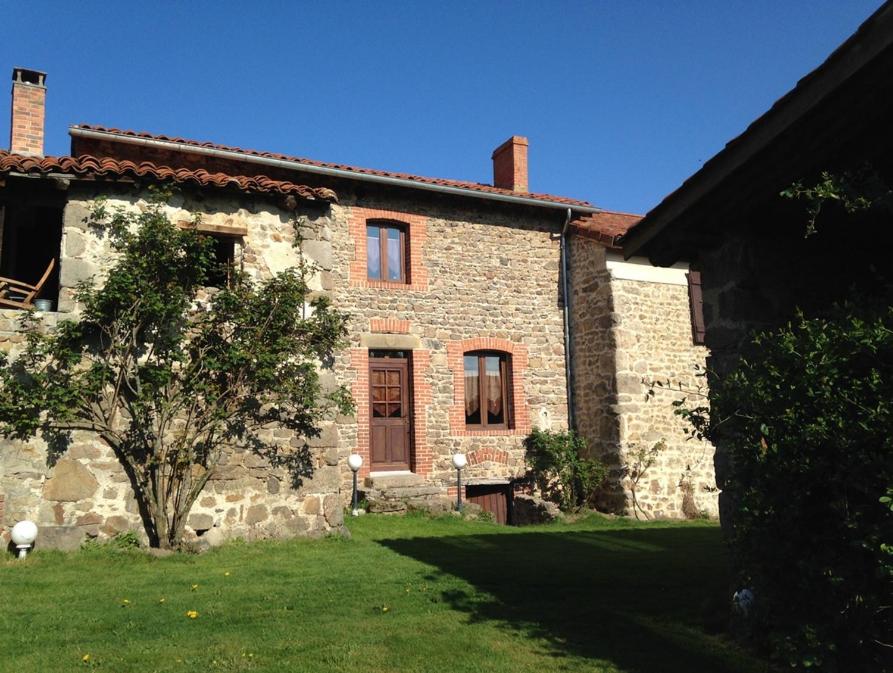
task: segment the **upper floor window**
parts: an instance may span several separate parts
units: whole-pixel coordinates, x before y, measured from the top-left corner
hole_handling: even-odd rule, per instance
[[[369,280],[377,280],[404,283],[408,282],[407,273],[406,232],[403,226],[392,223],[369,223],[367,227],[367,276]]]
[[[486,429],[507,429],[512,427],[510,367],[510,356],[506,353],[477,351],[464,354],[465,414],[467,427]]]

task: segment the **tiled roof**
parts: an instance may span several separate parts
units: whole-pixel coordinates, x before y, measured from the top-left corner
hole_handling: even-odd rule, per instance
[[[420,176],[403,173],[370,169],[347,165],[322,162],[282,154],[259,151],[177,137],[125,130],[94,125],[80,124],[72,128],[101,132],[135,138],[161,141],[195,147],[218,150],[265,158],[294,162],[317,167],[339,170],[357,174],[392,178],[425,184],[459,188],[477,192],[512,196],[582,207],[591,208],[592,204],[586,201],[546,194],[516,192],[486,184]]]
[[[573,221],[572,226],[577,233],[595,239],[612,248],[620,248],[616,239],[624,234],[642,219],[641,215],[610,211],[601,211]]]
[[[220,173],[210,173],[201,169],[194,170],[182,168],[177,169],[148,162],[136,162],[106,158],[100,159],[89,155],[49,157],[32,157],[0,151],[0,174],[15,172],[31,174],[57,173],[112,178],[131,177],[151,178],[156,180],[223,188],[231,187],[250,192],[290,195],[309,200],[319,200],[337,203],[337,195],[331,189],[310,187],[286,181],[274,180],[264,176],[243,176]]]

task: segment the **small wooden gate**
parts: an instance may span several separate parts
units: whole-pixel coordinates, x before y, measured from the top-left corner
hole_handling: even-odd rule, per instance
[[[512,484],[504,484],[490,484],[470,485],[466,486],[466,501],[480,506],[483,510],[492,514],[496,522],[504,525],[512,523]]]

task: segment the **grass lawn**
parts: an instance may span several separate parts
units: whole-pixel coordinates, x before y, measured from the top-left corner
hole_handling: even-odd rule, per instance
[[[117,672],[181,671],[530,672],[560,671],[749,673],[767,670],[724,638],[704,632],[704,604],[728,596],[725,552],[717,526],[706,523],[647,524],[595,517],[573,524],[515,528],[449,519],[365,517],[349,522],[354,538],[227,545],[205,554],[154,558],[138,552],[36,553],[25,562],[0,560],[0,671],[72,671],[93,668]]]

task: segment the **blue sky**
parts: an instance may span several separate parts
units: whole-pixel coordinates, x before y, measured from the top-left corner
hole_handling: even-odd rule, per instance
[[[577,2],[265,2],[55,2],[0,0],[4,36],[0,44],[0,76],[9,78],[13,65],[48,71],[47,154],[68,153],[68,124],[92,123],[205,140],[329,161],[448,178],[492,182],[491,151],[513,133],[530,138],[530,189],[585,199],[603,207],[631,212],[647,212],[821,61],[882,3],[878,0],[677,0],[628,0]],[[9,140],[8,114],[0,114],[2,146]]]

